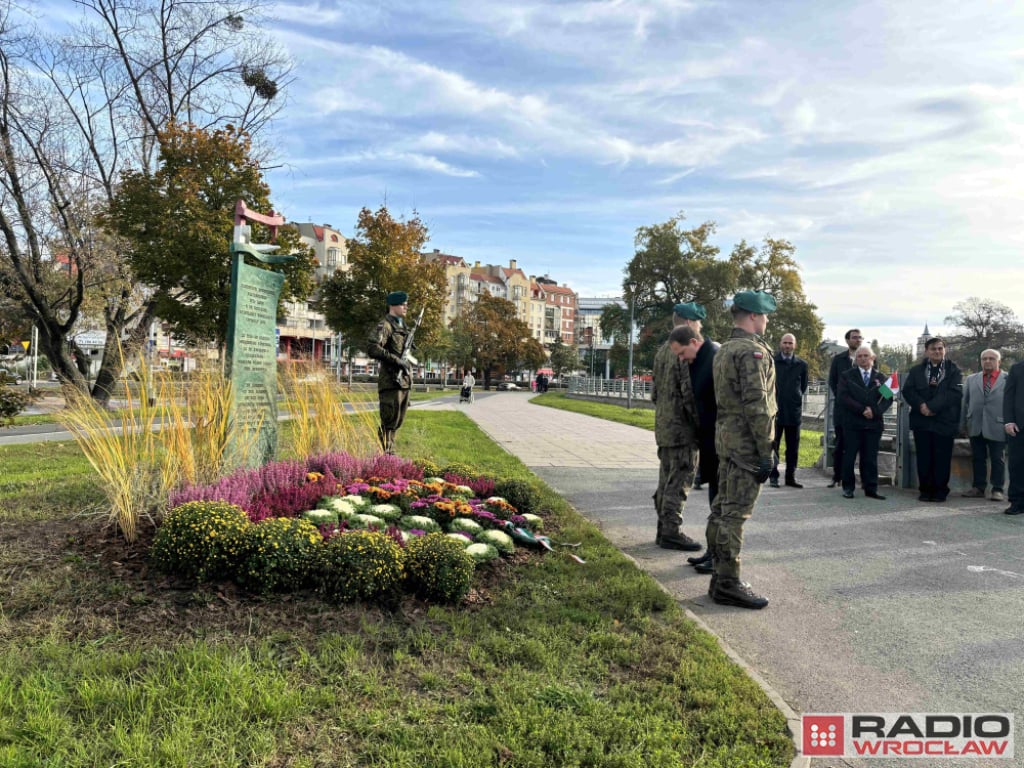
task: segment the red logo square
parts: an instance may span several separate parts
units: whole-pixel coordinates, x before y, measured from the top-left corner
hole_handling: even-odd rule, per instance
[[[805,715],[801,717],[803,753],[807,756],[842,756],[845,751],[845,732],[843,715]]]

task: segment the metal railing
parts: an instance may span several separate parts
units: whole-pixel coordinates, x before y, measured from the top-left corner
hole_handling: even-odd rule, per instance
[[[629,386],[630,382],[625,379],[610,379],[601,377],[571,376],[566,379],[568,393],[574,394],[625,400],[631,397],[635,400],[650,402],[651,382],[634,378],[631,392]]]
[[[898,395],[893,405],[884,416],[881,454],[894,455],[895,459],[885,466],[892,466],[892,471],[884,473],[896,487],[913,487],[909,423],[908,411]],[[825,437],[823,448],[824,455],[822,465],[825,470],[832,470],[835,445],[834,416],[834,398],[826,383],[811,384],[804,399],[802,411],[805,424],[811,429],[820,429]],[[566,378],[568,393],[593,397],[601,397],[617,401],[627,401],[629,382],[624,379],[608,379],[600,377],[571,376]],[[650,403],[651,382],[634,379],[632,395],[633,400]]]

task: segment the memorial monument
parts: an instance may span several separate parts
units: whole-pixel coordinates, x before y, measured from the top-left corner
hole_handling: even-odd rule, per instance
[[[284,218],[273,213],[263,215],[250,210],[241,199],[236,203],[234,231],[230,249],[232,254],[232,282],[227,337],[227,370],[232,392],[228,452],[241,465],[255,467],[270,461],[276,453],[278,429],[277,388],[277,345],[275,332],[280,291],[285,279],[282,274],[247,264],[246,256],[268,265],[280,265],[293,260],[295,256],[271,255],[280,246],[252,243],[250,222],[258,222],[270,227],[270,241],[276,240],[278,227],[284,224]]]

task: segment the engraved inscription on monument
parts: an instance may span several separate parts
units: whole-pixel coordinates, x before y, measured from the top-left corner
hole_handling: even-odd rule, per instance
[[[282,275],[245,264],[241,253],[235,253],[236,259],[228,340],[230,376],[234,392],[233,425],[233,450],[250,466],[257,466],[271,460],[276,452],[277,436],[277,386],[275,325],[279,293],[284,280]]]

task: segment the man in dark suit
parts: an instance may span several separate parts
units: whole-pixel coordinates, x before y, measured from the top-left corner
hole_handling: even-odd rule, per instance
[[[832,479],[828,487],[833,488],[840,484],[844,449],[843,436],[843,409],[839,408],[836,400],[839,378],[844,373],[854,367],[854,356],[862,341],[863,337],[859,329],[849,329],[844,336],[849,349],[845,352],[840,352],[832,359],[829,375],[829,387],[833,401],[833,427],[835,435],[833,458],[833,474]]]
[[[699,446],[698,475],[707,482],[709,506],[713,504],[718,492],[718,457],[715,445],[715,428],[717,413],[712,367],[714,358],[720,344],[707,337],[700,337],[701,325],[690,322],[689,326],[702,341],[685,341],[694,346],[694,351],[685,356],[689,363],[690,380],[696,403],[698,418],[698,442]],[[713,568],[709,547],[702,555],[686,558],[699,573],[711,573]],[[673,349],[679,354],[682,350],[681,345]]]
[[[1018,362],[1012,366],[1007,377],[1003,400],[1004,414],[1004,428],[1007,435],[1008,458],[1007,465],[1009,478],[1008,497],[1010,505],[1004,512],[1009,515],[1024,515],[1024,435],[1020,432],[1024,424],[1024,362]]]
[[[925,344],[925,360],[911,369],[900,391],[910,410],[909,425],[914,437],[920,495],[918,500],[930,502],[944,502],[948,496],[953,444],[960,427],[960,412],[962,397],[962,375],[957,365],[945,357],[944,339],[932,336]]]
[[[892,393],[882,389],[886,378],[873,367],[875,356],[871,348],[865,345],[855,352],[855,367],[842,374],[839,379],[836,408],[843,411],[844,426],[843,433],[844,439],[842,477],[843,497],[853,498],[856,485],[855,474],[855,464],[859,455],[861,482],[867,497],[882,500],[886,498],[878,493],[878,455],[880,440],[883,430],[883,416],[892,404]]]
[[[802,489],[803,485],[797,482],[795,477],[799,456],[800,431],[802,420],[803,401],[808,387],[808,367],[806,361],[795,355],[796,339],[793,334],[787,333],[780,340],[780,351],[775,355],[776,369],[776,391],[777,413],[773,448],[776,454],[780,453],[781,442],[784,436],[786,442],[785,463],[785,486]],[[771,487],[779,488],[779,473],[777,465],[772,471],[770,478]]]

